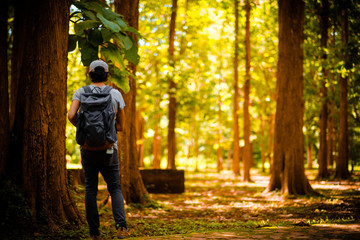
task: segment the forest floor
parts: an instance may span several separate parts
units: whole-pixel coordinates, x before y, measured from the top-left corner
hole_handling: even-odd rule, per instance
[[[270,194],[263,194],[269,180],[269,176],[255,169],[251,171],[253,183],[241,182],[241,177],[236,177],[229,171],[224,171],[220,173],[185,173],[185,194],[149,194],[148,203],[144,206],[133,204],[127,204],[126,209],[128,226],[131,239],[271,239],[360,239],[360,173],[356,174],[352,181],[315,181],[316,170],[306,172],[312,186],[320,195],[301,197],[291,197],[284,199],[278,191]],[[101,182],[99,188],[99,198],[101,226],[100,230],[104,239],[115,239],[115,234],[110,201],[105,205],[101,205],[101,201],[106,198],[107,194],[106,186]],[[88,239],[86,225],[76,232],[63,232],[63,238],[82,239]],[[85,217],[84,202],[84,187],[78,187],[75,195],[81,214]]]

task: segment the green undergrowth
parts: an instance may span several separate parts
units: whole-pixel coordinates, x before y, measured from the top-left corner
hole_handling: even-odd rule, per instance
[[[217,220],[199,219],[195,220],[191,219],[173,219],[169,220],[161,219],[142,219],[133,221],[135,220],[129,222],[130,235],[133,237],[158,236],[162,236],[179,234],[202,233],[206,232],[227,231],[251,231],[263,227],[290,226],[291,224],[284,222],[255,221],[248,221],[244,222],[236,221],[224,221],[222,222]]]
[[[10,239],[15,238],[15,239],[32,231],[33,227],[31,221],[32,223],[32,216],[28,201],[23,192],[9,181],[3,180],[0,185],[0,239]],[[19,226],[23,226],[20,229]]]

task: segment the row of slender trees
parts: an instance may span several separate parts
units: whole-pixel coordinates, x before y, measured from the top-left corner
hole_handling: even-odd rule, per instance
[[[245,33],[245,66],[246,72],[244,77],[243,92],[244,97],[243,112],[243,126],[244,148],[240,150],[239,143],[239,90],[239,76],[238,72],[239,64],[239,9],[239,1],[235,0],[233,4],[235,11],[235,27],[234,58],[234,85],[233,90],[234,94],[233,109],[233,142],[232,155],[233,163],[232,167],[233,171],[236,175],[240,175],[240,167],[239,160],[243,160],[243,179],[247,181],[251,180],[249,170],[252,163],[252,148],[250,143],[251,123],[249,113],[249,101],[251,76],[250,37],[250,16],[251,6],[249,1],[245,1],[244,9],[246,14]],[[329,74],[326,66],[322,67],[321,88],[320,92],[321,98],[321,107],[319,125],[320,132],[319,137],[320,148],[318,152],[319,174],[319,178],[325,178],[329,176],[328,167],[329,157],[332,157],[333,151],[326,145],[329,140],[328,132],[333,131],[327,125],[329,113],[329,98],[327,95],[327,89]],[[337,163],[337,168],[336,177],[343,178],[348,178],[349,176],[347,168],[349,155],[345,153],[349,149],[347,129],[344,124],[347,120],[347,112],[341,112],[339,115],[341,120],[339,152],[339,160]],[[172,96],[176,91],[176,87],[175,83],[170,81],[169,95],[170,94],[168,134],[168,168],[174,168],[175,148],[176,144],[174,131],[176,119],[176,100]],[[334,23],[336,16],[330,15],[329,11],[330,5],[329,1],[325,0],[315,5],[315,11],[320,20],[320,25],[321,41],[320,46],[323,50],[321,58],[325,60],[327,57],[327,46],[330,26],[329,21],[330,17]],[[348,40],[345,40],[348,33],[344,32],[347,28],[346,23],[347,19],[346,12],[350,7],[352,3],[348,1],[341,4],[335,1],[331,3],[334,12],[340,9],[341,15],[341,28],[343,40],[343,47],[346,47]],[[173,41],[175,29],[174,22],[176,15],[176,0],[173,4],[170,26],[169,51],[169,58],[170,64],[173,68],[176,61],[173,56],[174,52]],[[341,95],[341,105],[346,103],[347,99],[347,95]],[[221,154],[218,154],[218,169],[222,169],[221,162]],[[263,161],[265,160],[265,149],[262,149]],[[156,139],[153,146],[158,148],[158,140]],[[304,40],[304,33],[297,38]],[[347,106],[341,106],[342,111],[346,110]],[[312,1],[307,1],[308,4],[314,4]],[[269,132],[272,133],[272,127],[269,127]],[[342,60],[347,61],[345,55]],[[312,155],[308,160],[312,162]],[[298,31],[302,29],[295,27]],[[269,141],[273,141],[270,136]],[[269,148],[273,145],[269,143]],[[156,155],[155,159],[160,158]],[[277,75],[283,75],[281,72]],[[304,88],[300,91],[304,92]],[[158,163],[155,167],[159,167]]]

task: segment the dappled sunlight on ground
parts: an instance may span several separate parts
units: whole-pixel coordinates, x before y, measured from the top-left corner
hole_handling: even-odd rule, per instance
[[[126,204],[127,217],[132,236],[163,235],[178,233],[201,232],[219,229],[235,231],[241,229],[261,229],[268,228],[277,233],[278,239],[289,238],[290,233],[296,238],[304,235],[311,236],[314,230],[317,235],[321,228],[326,232],[333,230],[339,232],[343,227],[353,234],[359,231],[360,207],[360,182],[352,181],[331,182],[314,180],[316,174],[314,170],[307,172],[311,185],[320,195],[291,197],[284,199],[279,192],[263,194],[269,180],[269,175],[255,169],[251,171],[252,182],[243,182],[241,177],[234,176],[231,171],[224,171],[220,173],[189,172],[185,173],[185,192],[181,194],[149,194],[149,203],[144,207],[132,204]],[[111,205],[111,200],[100,208],[100,214],[103,222],[112,222]],[[102,180],[99,189],[99,206],[108,195]],[[224,239],[254,239],[245,233],[244,238],[221,238]],[[300,228],[299,232],[288,233],[292,228]],[[266,230],[259,230],[262,234],[269,234]],[[340,237],[334,237],[334,239],[347,239]],[[196,239],[191,237],[187,239]]]

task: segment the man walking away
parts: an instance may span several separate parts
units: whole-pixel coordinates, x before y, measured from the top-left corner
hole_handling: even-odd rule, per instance
[[[123,131],[124,125],[124,110],[125,104],[121,94],[119,91],[110,87],[105,84],[108,79],[108,66],[103,60],[97,60],[90,63],[89,75],[93,84],[79,89],[74,93],[68,116],[71,123],[77,127],[76,140],[80,144],[82,164],[85,174],[85,200],[86,216],[90,231],[91,239],[101,239],[99,229],[99,217],[97,205],[98,175],[100,171],[107,185],[107,188],[111,196],[113,213],[118,238],[122,239],[128,236],[125,214],[123,197],[120,185],[119,163],[118,159],[116,131]]]

